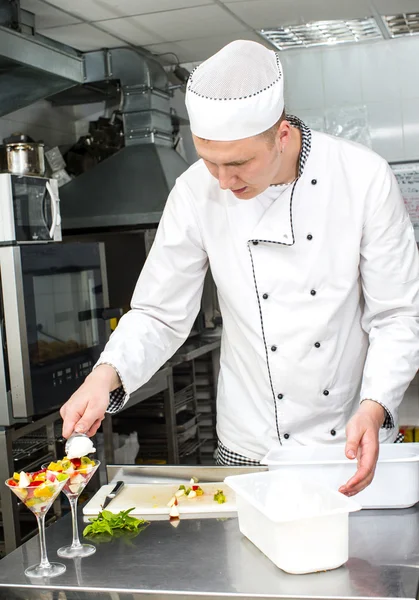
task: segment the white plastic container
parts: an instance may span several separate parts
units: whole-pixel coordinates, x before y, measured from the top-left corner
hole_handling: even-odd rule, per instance
[[[338,568],[348,560],[348,522],[349,512],[360,510],[361,506],[353,500],[313,482],[302,481],[278,472],[267,472],[226,477],[225,482],[235,491],[240,531],[277,566],[288,573],[301,574]]]
[[[419,442],[410,444],[382,444],[374,479],[370,486],[356,496],[356,500],[360,503],[363,508],[375,509],[390,508],[407,508],[419,502]],[[357,467],[357,461],[350,461],[345,456],[345,448],[341,445],[324,445],[322,446],[303,446],[273,447],[263,460],[261,464],[267,464],[270,470],[280,469],[283,474],[296,476],[300,478],[313,480],[332,489],[337,490],[355,474]]]

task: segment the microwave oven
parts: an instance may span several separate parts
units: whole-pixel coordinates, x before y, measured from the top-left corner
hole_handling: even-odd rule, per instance
[[[57,180],[31,176],[21,176],[3,173],[0,177],[0,244],[4,245],[40,243],[62,241],[60,207]]]

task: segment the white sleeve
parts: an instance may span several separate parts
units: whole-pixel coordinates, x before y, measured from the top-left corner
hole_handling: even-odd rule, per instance
[[[110,364],[117,370],[124,389],[115,391],[111,396],[111,401],[108,411],[114,412],[122,407],[131,393],[146,383],[165,362],[171,357],[187,338],[199,311],[205,275],[207,270],[208,260],[203,244],[190,189],[179,180],[168,198],[157,232],[154,243],[139,277],[131,303],[131,310],[123,316],[95,366],[102,364]]]
[[[382,404],[388,415],[386,426],[394,427],[398,420],[398,409],[407,388],[419,368],[419,257],[413,229],[396,180],[389,166],[385,162],[378,171],[369,191],[360,255],[360,268],[365,304],[362,324],[369,337],[369,348],[364,369],[361,393],[361,400],[370,399]]]

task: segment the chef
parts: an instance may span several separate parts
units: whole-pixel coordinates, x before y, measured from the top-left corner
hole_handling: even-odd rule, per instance
[[[132,392],[141,386],[168,360],[186,339],[198,313],[205,274],[209,265],[217,287],[223,322],[221,361],[217,400],[218,464],[257,465],[273,444],[292,445],[344,443],[347,458],[359,457],[357,473],[340,488],[347,496],[357,493],[372,481],[380,442],[394,442],[398,432],[398,409],[404,394],[419,365],[419,260],[413,230],[395,179],[386,161],[365,146],[310,130],[301,120],[284,113],[284,76],[278,54],[255,42],[236,40],[194,69],[187,84],[186,101],[195,146],[200,159],[179,177],[167,201],[154,244],[136,286],[130,311],[122,318],[95,367],[80,388],[62,408],[64,437],[76,430],[94,435],[106,411],[113,413],[121,409]]]

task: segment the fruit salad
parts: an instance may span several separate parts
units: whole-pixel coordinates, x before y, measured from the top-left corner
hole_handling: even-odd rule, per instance
[[[51,462],[48,466],[48,470],[57,474],[57,475],[64,475],[69,478],[63,489],[65,495],[78,496],[90,480],[90,479],[96,470],[98,463],[86,456],[79,458],[72,458],[64,457],[63,459],[56,462]]]
[[[68,479],[68,475],[64,473],[55,473],[47,469],[42,469],[32,473],[23,472],[14,473],[13,477],[6,481],[7,485],[12,488],[14,492],[24,504],[34,512],[40,514],[47,511],[56,497],[63,487]]]

